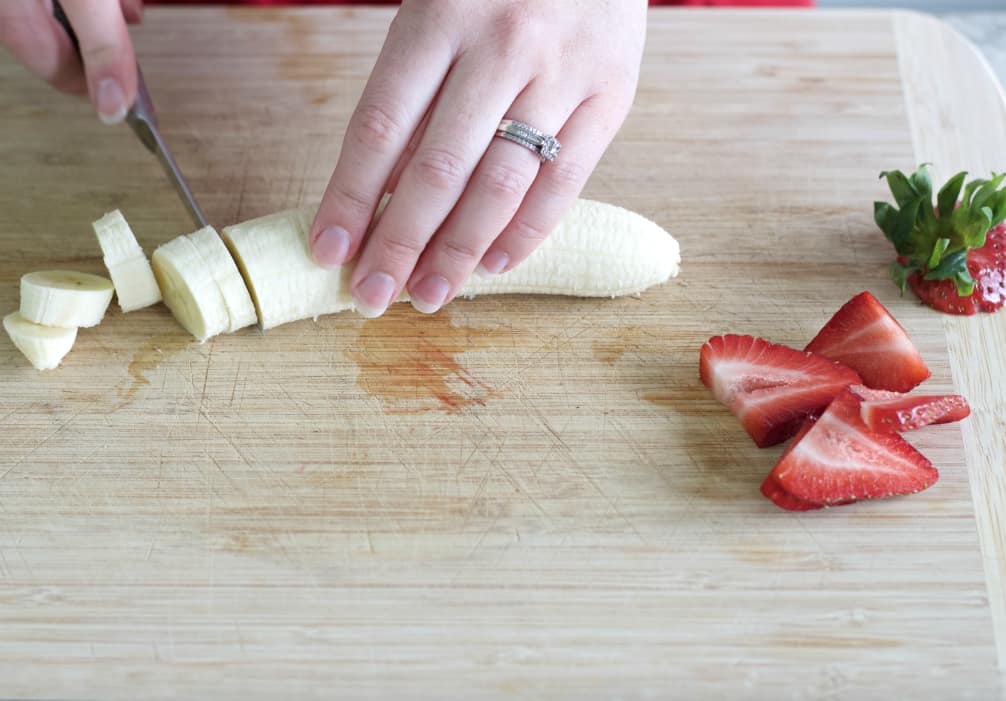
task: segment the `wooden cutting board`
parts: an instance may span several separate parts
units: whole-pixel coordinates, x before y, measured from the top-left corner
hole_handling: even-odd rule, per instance
[[[871,221],[872,200],[886,196],[878,172],[933,161],[940,179],[962,166],[983,174],[1006,168],[1003,97],[970,45],[933,20],[912,14],[653,11],[637,106],[584,193],[640,211],[669,229],[682,244],[681,278],[637,298],[604,300],[517,297],[458,302],[430,319],[401,306],[376,322],[345,315],[194,343],[161,306],[125,316],[113,309],[100,327],[84,331],[60,370],[39,375],[0,338],[0,696],[62,698],[716,698],[749,699],[996,698],[1006,669],[1004,406],[1006,316],[952,320],[899,296],[885,274],[892,252]],[[235,11],[152,10],[134,36],[166,135],[212,222],[220,226],[319,198],[392,13],[378,10]],[[965,392],[975,413],[964,425],[931,428],[911,438],[942,470],[939,484],[917,496],[801,515],[779,511],[757,489],[781,450],[758,450],[697,380],[698,348],[713,333],[748,332],[800,347],[849,296],[871,289],[907,327],[934,371],[925,390]],[[114,206],[123,209],[148,251],[192,226],[155,163],[125,128],[102,128],[85,105],[59,98],[5,58],[0,63],[0,310],[17,307],[19,275],[38,268],[104,269],[89,223]]]

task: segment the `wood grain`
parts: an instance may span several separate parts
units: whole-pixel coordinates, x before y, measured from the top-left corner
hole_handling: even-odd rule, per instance
[[[923,118],[905,37],[943,31],[890,13],[725,13],[653,11],[637,106],[584,193],[634,209],[670,228],[683,246],[680,280],[632,299],[490,298],[459,302],[430,319],[402,307],[371,323],[346,315],[194,343],[162,307],[109,318],[84,334],[60,370],[38,375],[0,338],[0,696],[48,698],[626,698],[994,698],[1002,692],[995,647],[1000,615],[1003,491],[989,470],[1001,453],[1001,364],[971,363],[979,350],[999,344],[1001,326],[988,319],[947,341],[954,324],[904,298],[885,279],[891,251],[871,221],[871,201],[885,195],[876,173],[979,142],[996,123],[992,114],[946,112],[936,128]],[[346,124],[392,15],[382,10],[152,10],[135,38],[165,134],[213,223],[225,224],[320,198]],[[802,345],[840,304],[870,288],[908,328],[932,367],[931,391],[965,388],[977,407],[971,423],[923,431],[911,439],[941,468],[941,482],[920,496],[801,515],[780,512],[758,495],[758,485],[780,450],[757,450],[697,380],[697,349],[708,335],[735,330]],[[16,307],[18,276],[40,266],[102,270],[88,222],[120,206],[148,249],[189,228],[185,212],[154,163],[125,129],[104,129],[84,105],[61,99],[6,59],[0,62],[0,115],[0,309]],[[972,167],[988,169],[1006,158],[1005,147]],[[945,40],[948,71],[964,50]],[[943,80],[947,100],[963,84]]]

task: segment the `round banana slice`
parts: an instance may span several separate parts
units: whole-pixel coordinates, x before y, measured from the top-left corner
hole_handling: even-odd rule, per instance
[[[71,349],[77,336],[77,328],[64,328],[40,325],[27,320],[18,312],[14,312],[3,318],[3,326],[14,345],[20,350],[37,370],[55,369]]]
[[[21,278],[20,292],[21,296],[20,311],[23,317],[37,324],[64,328],[93,327],[100,323],[111,300],[114,288],[109,279],[88,273],[60,270],[30,272]]]
[[[210,271],[220,291],[230,319],[226,332],[233,332],[257,323],[258,317],[246,284],[234,260],[220,236],[213,227],[207,226],[187,236]]]
[[[119,210],[113,210],[92,224],[104,257],[104,261],[114,285],[119,306],[124,313],[143,308],[161,301],[162,296],[150,264],[127,222]]]
[[[217,284],[212,271],[188,236],[179,236],[156,249],[152,257],[153,270],[163,294],[164,301],[180,324],[190,333],[201,341],[226,331],[230,326],[230,317],[222,292]]]

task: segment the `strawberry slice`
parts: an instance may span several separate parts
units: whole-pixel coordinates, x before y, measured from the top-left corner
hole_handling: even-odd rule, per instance
[[[700,353],[700,376],[702,381],[727,408],[735,415],[758,446],[765,447],[781,443],[794,434],[808,416],[823,411],[840,391],[852,384],[860,384],[861,380],[855,371],[819,356],[749,336],[729,334],[710,338],[703,346]]]
[[[791,511],[806,511],[824,508],[824,505],[807,501],[794,496],[785,490],[774,474],[770,473],[763,482],[760,489],[761,493],[780,508]],[[811,416],[803,424],[793,440],[783,453],[780,460],[786,457],[803,437],[813,426],[816,421],[817,417]]]
[[[867,427],[874,431],[899,433],[918,429],[927,425],[947,423],[959,421],[970,415],[970,407],[965,397],[958,395],[920,395],[914,396],[879,390],[873,390],[863,386],[853,386],[849,389],[862,400],[860,406],[860,417]]]
[[[860,418],[860,399],[848,388],[840,394],[811,429],[778,461],[771,474],[788,493],[802,500],[828,505],[909,494],[924,490],[937,481],[939,473],[926,458],[896,433],[872,432]]]
[[[881,303],[870,292],[866,291],[852,298],[830,319],[807,346],[805,350],[841,363],[857,371],[867,387],[900,392],[907,392],[929,377],[931,372],[905,330]]]

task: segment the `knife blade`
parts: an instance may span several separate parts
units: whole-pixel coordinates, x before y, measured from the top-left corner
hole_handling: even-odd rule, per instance
[[[137,98],[127,114],[125,120],[142,144],[157,157],[183,203],[196,223],[200,228],[207,225],[206,219],[184,176],[159,132],[153,102],[145,83],[141,69],[137,63]],[[81,53],[78,39],[65,13],[58,0],[53,0],[53,11],[55,19],[61,24],[70,39],[79,58]]]

